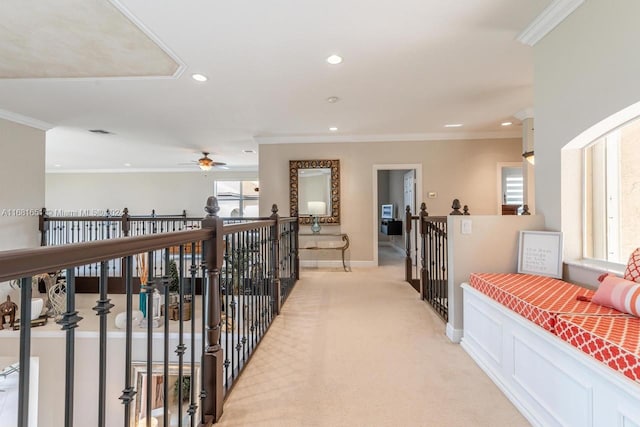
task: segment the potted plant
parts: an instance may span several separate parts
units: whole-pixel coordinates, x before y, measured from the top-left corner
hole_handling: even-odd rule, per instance
[[[171,320],[179,320],[179,303],[180,281],[177,265],[175,261],[171,260],[169,263],[169,280],[170,303],[167,314]],[[186,285],[183,305],[183,320],[186,321],[191,319],[191,305],[190,294],[186,294]]]
[[[170,303],[178,302],[178,295],[180,291],[180,286],[179,275],[177,265],[174,260],[170,260],[169,265],[169,277],[170,281],[169,283]]]

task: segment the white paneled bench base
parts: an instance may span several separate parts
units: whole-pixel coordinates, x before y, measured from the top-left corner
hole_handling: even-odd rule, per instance
[[[535,426],[618,427],[640,427],[640,385],[596,360],[463,282],[464,302],[464,332],[461,345],[464,349],[530,422]]]

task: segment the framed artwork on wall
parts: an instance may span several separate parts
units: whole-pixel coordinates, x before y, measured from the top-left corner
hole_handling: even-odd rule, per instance
[[[562,278],[562,232],[532,231],[520,231],[518,257],[518,273],[530,274],[546,276],[557,278]]]

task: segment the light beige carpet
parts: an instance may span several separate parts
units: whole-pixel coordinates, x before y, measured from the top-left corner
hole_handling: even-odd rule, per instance
[[[525,426],[529,425],[515,408],[458,345],[451,343],[444,334],[444,324],[409,285],[400,280],[403,274],[402,266],[397,264],[378,268],[355,268],[349,273],[337,271],[303,270],[300,280],[225,404],[220,426],[489,426]]]

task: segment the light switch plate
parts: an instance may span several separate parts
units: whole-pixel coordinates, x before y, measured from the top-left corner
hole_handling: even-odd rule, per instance
[[[437,197],[437,193],[435,192],[429,192],[428,194],[428,198],[431,199],[433,199]]]
[[[462,220],[461,221],[461,234],[471,234],[472,232],[472,220],[468,219],[464,219]]]

